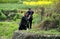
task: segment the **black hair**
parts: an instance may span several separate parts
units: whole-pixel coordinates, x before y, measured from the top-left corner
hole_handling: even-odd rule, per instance
[[[31,10],[31,8],[28,9]]]

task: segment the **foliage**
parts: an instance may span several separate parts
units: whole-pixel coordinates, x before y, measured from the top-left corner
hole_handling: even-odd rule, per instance
[[[45,19],[44,18],[40,24],[40,28],[45,30],[54,29],[56,28],[57,30],[57,28],[60,29],[60,21],[59,23],[60,19],[60,14],[53,13],[51,17],[45,17],[43,16]]]
[[[20,0],[0,0],[0,3],[16,3]]]
[[[55,4],[56,8],[56,12],[60,14],[60,1],[56,2],[56,6]]]
[[[46,35],[51,35],[49,34],[54,35],[59,35],[60,33],[60,32],[56,31],[58,30],[52,29],[47,31],[38,29],[34,28],[36,29],[32,29],[27,31],[28,30],[22,32],[28,32],[37,34]]]
[[[4,37],[8,37],[5,39],[9,38],[7,39],[10,39],[14,31],[18,29],[18,24],[17,24],[14,22],[0,22],[0,36]]]
[[[0,0],[0,3],[17,3],[23,1],[21,2],[26,1],[31,2],[32,1],[36,1],[34,2],[41,1],[51,1],[55,2],[56,1],[60,1],[58,0]]]
[[[0,14],[0,20],[6,20],[7,18],[1,11]]]
[[[1,36],[5,38],[3,39],[11,39],[12,34],[13,36],[14,30],[15,32],[18,28],[18,24],[15,22],[0,22],[0,38]],[[60,33],[60,32],[56,31],[58,30],[52,29],[48,31],[42,30],[35,28],[30,30],[26,31],[28,30],[22,30],[25,32],[29,32],[37,34],[53,34],[56,35],[54,34],[59,35]]]
[[[16,10],[21,9],[25,9],[32,8],[36,8],[38,6],[32,6],[23,4],[13,3],[12,4],[10,3],[5,4],[7,3],[2,4],[1,2],[0,7],[0,11],[1,9],[5,10],[9,10],[18,9]],[[14,8],[14,6],[15,6],[15,7]]]
[[[56,23],[58,27],[58,31],[60,31],[60,14],[55,14],[52,16],[56,22]]]
[[[35,25],[39,23],[40,23],[41,20],[40,15],[41,14],[37,14],[37,13],[33,15],[33,24]]]
[[[56,14],[52,12],[54,14],[50,17],[44,17],[43,15],[44,20],[43,18],[43,21],[41,21],[41,17],[40,14],[37,13],[33,15],[33,27],[34,29],[29,30],[27,32],[35,33],[40,34],[60,34],[60,32],[57,31],[60,31],[60,14]],[[24,15],[20,13],[13,13],[16,15],[14,16],[9,16],[10,18],[13,17],[11,18],[15,21],[11,22],[0,22],[0,36],[4,37],[5,36],[9,37],[8,38],[8,39],[13,35],[12,33],[16,30],[18,29],[18,25],[19,25],[21,19],[20,18]],[[5,1],[0,0],[0,11],[1,9],[6,10],[10,10],[17,9],[17,10],[21,9],[25,9],[25,10],[29,8],[33,8],[33,9],[39,8],[43,6],[43,7],[47,8],[46,11],[47,9],[46,13],[47,11],[50,13],[50,11],[49,12],[48,9],[50,10],[50,7],[52,10],[51,11],[55,9],[53,9],[55,6],[52,7],[51,5],[42,5],[38,6],[36,5],[34,6],[21,4],[19,3],[21,2],[26,0],[21,0],[20,1],[16,0],[9,0],[11,1],[3,0]],[[57,28],[53,30],[46,31],[42,30],[40,30],[40,26],[38,30],[37,28],[38,26],[35,25],[41,24],[40,23],[43,25],[46,21],[47,22],[48,21],[49,23],[51,23],[46,26],[51,26],[50,24],[53,24],[56,23],[58,27],[59,28]],[[1,20],[5,20],[7,18],[1,11],[0,13],[0,18]],[[59,3],[58,6],[56,6],[60,11],[59,7]],[[53,1],[57,2],[54,0],[53,0]],[[34,28],[35,26],[37,27],[35,28]],[[40,22],[45,22],[43,23]],[[29,1],[27,0],[25,1]],[[34,1],[36,0],[32,0]],[[2,3],[3,1],[3,5]],[[11,3],[8,3],[9,2]],[[39,9],[37,9],[37,10],[38,10]],[[39,13],[40,13],[40,12],[39,11]],[[11,14],[11,13],[10,12],[10,14]],[[56,26],[56,25],[55,24],[55,26]],[[26,32],[26,31],[25,30],[25,32]],[[7,38],[6,38],[6,39],[7,39]]]
[[[20,19],[24,16],[23,15],[19,13],[15,13],[17,14],[13,17],[13,20]]]

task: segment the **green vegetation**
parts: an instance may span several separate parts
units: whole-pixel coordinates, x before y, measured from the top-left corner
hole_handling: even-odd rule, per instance
[[[22,32],[29,32],[37,34],[46,35],[60,35],[60,32],[56,31],[58,30],[52,29],[47,31],[43,30],[35,29],[31,29],[33,30],[30,30],[26,31],[28,30]]]
[[[24,1],[36,1],[34,2],[41,1],[55,1],[53,2],[58,1],[60,0],[0,0],[0,3],[22,3]]]
[[[49,5],[39,5],[38,7],[37,5],[31,6],[30,5],[24,5],[24,4],[22,4],[24,0],[9,0],[9,1],[8,0],[0,0],[0,37],[6,38],[5,39],[11,39],[12,34],[12,36],[14,31],[18,30],[19,24],[20,23],[21,19],[25,12],[21,13],[21,12],[19,12],[19,10],[24,11],[24,10],[27,11],[28,8],[32,8],[34,10],[35,14],[33,15],[33,26],[32,26],[33,28],[31,30],[28,30],[28,31],[27,30],[25,31],[25,30],[23,30],[24,32],[31,32],[31,33],[36,33],[36,34],[56,34],[59,35],[60,34],[60,4],[59,4],[60,3],[58,0],[56,1],[53,0],[54,3]],[[46,32],[45,30],[41,30],[40,27],[43,26],[45,27],[45,25],[47,24],[48,26],[52,26],[53,24],[56,26],[58,26],[57,28],[54,29],[53,27],[52,29],[48,29]],[[45,8],[45,11],[44,11],[44,16],[42,16],[43,17],[43,20],[41,20],[41,12],[40,12],[41,7],[44,7]],[[8,12],[8,11],[10,11],[10,10],[16,10],[16,12]],[[2,10],[6,11],[7,10],[7,12],[2,12]],[[46,23],[48,21],[50,24]],[[55,22],[57,25],[54,24]],[[39,1],[39,0],[36,0],[36,1]],[[50,28],[50,27],[47,27],[47,28]],[[28,0],[26,0],[27,2]],[[33,2],[34,0],[32,0]],[[57,3],[56,5],[55,3]],[[8,14],[6,15],[6,14]],[[1,21],[3,21],[1,22]],[[31,1],[31,0],[30,0]],[[47,0],[46,0],[47,1]],[[50,0],[51,1],[51,0]],[[20,3],[21,2],[21,3]],[[46,23],[46,24],[45,23]]]
[[[18,29],[18,24],[14,22],[0,22],[0,38],[3,37],[5,37],[5,39],[11,39],[11,37],[14,31]]]
[[[12,36],[14,31],[18,30],[20,19],[15,20],[17,21],[7,22],[0,22],[0,35],[1,37],[5,37],[5,39],[11,39]],[[37,34],[46,34],[46,35],[50,34],[54,35],[52,34],[57,35],[59,35],[60,33],[58,30],[60,29],[51,29],[46,31],[44,30],[39,30],[41,29],[37,27],[39,26],[35,26],[39,24],[38,23],[42,22],[40,20],[40,18],[38,14],[34,14],[33,27],[33,29],[26,31],[28,30],[25,31],[24,29],[23,32],[29,32]],[[53,20],[49,18],[48,18],[47,20]],[[56,15],[55,13],[54,18]],[[35,29],[35,27],[36,27],[36,28]]]
[[[27,5],[15,3],[2,3],[4,4],[0,3],[0,11],[1,9],[5,10],[9,10],[20,9],[24,9],[33,8],[34,9],[38,7],[42,7],[40,6],[35,5],[37,6],[35,6]],[[43,5],[42,4],[42,6],[43,6]],[[46,6],[45,5],[45,7],[46,7]]]
[[[20,0],[0,0],[0,3],[9,3],[7,2],[12,3],[16,3]]]
[[[0,11],[0,20],[6,20],[7,17],[2,13]]]

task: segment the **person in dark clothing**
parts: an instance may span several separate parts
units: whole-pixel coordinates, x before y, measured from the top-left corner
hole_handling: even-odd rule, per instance
[[[32,27],[32,23],[34,11],[30,8],[29,8],[28,12],[27,10],[28,16],[29,18],[30,16],[29,21],[29,29],[33,28]]]
[[[28,14],[26,14],[22,17],[21,22],[19,25],[19,30],[26,30],[28,25],[28,20],[29,22],[28,18]]]

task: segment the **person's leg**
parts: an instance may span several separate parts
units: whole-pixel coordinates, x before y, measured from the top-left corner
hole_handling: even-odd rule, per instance
[[[27,24],[27,28],[29,28],[29,21]]]
[[[29,20],[29,27],[31,30],[32,26],[32,22],[33,18],[31,17]]]
[[[30,22],[30,30],[32,27],[32,19]]]
[[[27,30],[27,26],[26,25],[24,30]]]

